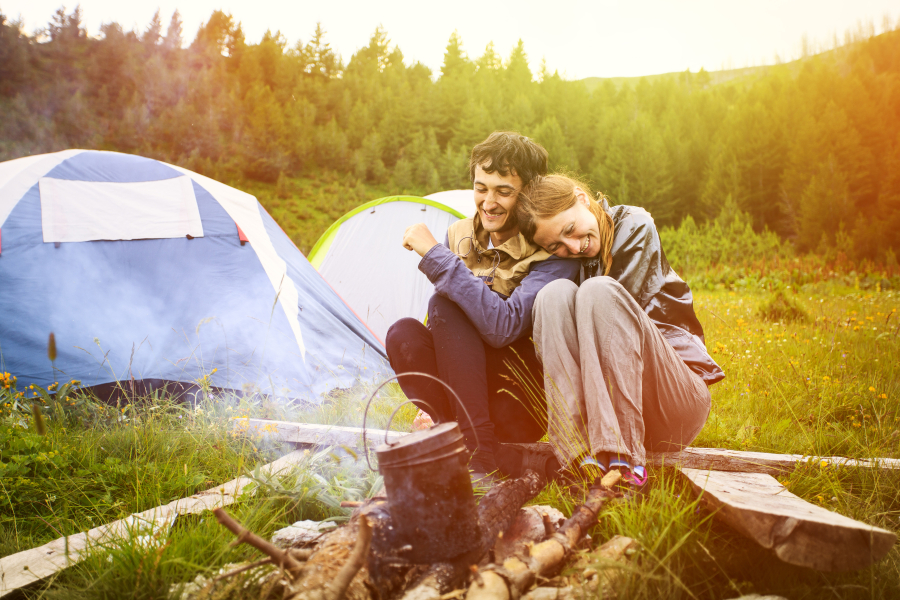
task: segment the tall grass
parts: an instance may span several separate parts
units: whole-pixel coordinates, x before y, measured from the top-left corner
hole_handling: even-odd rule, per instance
[[[695,292],[695,309],[705,329],[707,346],[728,377],[712,388],[712,411],[694,446],[756,451],[859,458],[900,457],[900,295],[892,291],[863,290],[839,281],[800,286],[780,285],[772,293],[758,288],[752,291],[702,290]],[[673,469],[651,470],[649,491],[636,500],[609,508],[592,534],[599,542],[617,534],[635,538],[644,549],[623,571],[615,586],[621,598],[727,598],[749,593],[780,594],[789,598],[900,598],[900,550],[894,548],[885,559],[868,569],[852,573],[824,574],[786,564],[714,519]],[[779,478],[789,491],[812,503],[887,530],[900,531],[900,473],[866,469],[829,468],[813,463]],[[553,483],[534,501],[554,505],[569,514],[578,499]],[[577,427],[560,419],[559,428],[577,431]],[[571,572],[575,582],[580,581],[580,570]],[[549,414],[565,412],[550,405]],[[529,395],[543,395],[543,390],[529,390]]]
[[[192,494],[230,480],[293,449],[270,438],[243,436],[234,425],[233,418],[250,417],[361,426],[365,388],[336,391],[317,406],[273,402],[263,398],[228,396],[207,397],[196,405],[177,403],[170,398],[146,397],[118,409],[105,406],[73,392],[71,404],[89,405],[107,417],[84,420],[71,412],[43,411],[48,433],[42,436],[34,429],[33,416],[21,410],[12,411],[9,402],[0,405],[0,518],[0,557],[22,551]],[[383,428],[396,403],[399,387],[389,385],[372,403],[369,422],[370,428]],[[393,428],[408,431],[415,413],[414,407],[404,407],[394,421]]]
[[[788,321],[771,309],[772,293],[758,288],[751,291],[701,290],[695,293],[695,309],[704,326],[708,347],[728,377],[712,388],[713,410],[695,445],[750,450],[858,457],[900,457],[900,293],[865,289],[840,281],[781,286],[784,296],[809,319]],[[17,512],[2,510],[4,554],[57,537],[54,529],[71,532],[179,497],[229,479],[273,458],[281,449],[256,439],[234,437],[229,417],[248,416],[360,426],[364,388],[336,392],[317,407],[282,405],[255,399],[221,398],[198,407],[139,404],[105,424],[83,425],[47,414],[48,434],[43,438],[12,424],[11,414],[3,418],[2,462],[9,463],[10,439],[33,441],[38,446],[14,451],[32,457],[27,495],[5,495]],[[636,538],[643,548],[624,568],[615,586],[620,598],[726,598],[748,593],[779,594],[789,598],[891,598],[900,596],[900,550],[894,548],[882,562],[858,572],[826,574],[787,565],[715,520],[673,468],[651,471],[649,488],[634,501],[611,506],[591,533],[594,546],[617,534]],[[28,596],[70,598],[165,597],[171,584],[213,573],[227,563],[257,557],[245,547],[229,547],[232,537],[207,514],[180,518],[170,531],[154,535],[139,531],[121,543],[94,554]],[[376,477],[342,452],[311,453],[307,462],[283,477],[263,481],[229,510],[263,536],[300,518],[342,518],[337,500],[368,494]],[[779,479],[792,492],[810,502],[885,529],[900,530],[900,475],[884,471],[826,468],[811,464]],[[373,403],[369,426],[381,428],[403,395],[396,386],[389,386]],[[568,515],[581,499],[564,487],[551,483],[534,502],[552,504]],[[415,411],[407,405],[393,429],[408,429]],[[64,466],[54,466],[53,450],[68,457]],[[0,480],[7,490],[20,479],[3,476]],[[579,563],[580,568],[597,562],[589,552]],[[567,573],[580,585],[580,569]]]

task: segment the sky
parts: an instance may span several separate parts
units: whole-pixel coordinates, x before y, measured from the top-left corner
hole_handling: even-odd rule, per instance
[[[407,62],[420,61],[438,75],[449,36],[456,30],[470,59],[479,57],[491,41],[504,58],[521,38],[534,72],[544,59],[549,69],[569,79],[646,75],[685,70],[740,68],[799,58],[805,36],[812,50],[830,48],[835,35],[842,41],[845,33],[872,25],[875,33],[884,31],[885,16],[893,29],[900,23],[900,3],[896,0],[764,0],[737,2],[730,0],[584,0],[531,1],[469,0],[436,3],[419,0],[339,1],[214,0],[162,1],[147,4],[117,0],[80,0],[88,35],[98,35],[101,23],[115,21],[127,29],[143,31],[159,7],[164,31],[173,11],[178,8],[184,23],[184,39],[189,43],[214,9],[221,9],[240,22],[248,42],[258,42],[266,30],[280,30],[290,44],[308,41],[318,21],[328,33],[326,38],[347,63],[354,52],[366,44],[377,26],[384,26],[391,41],[401,49]],[[60,0],[0,0],[0,11],[12,20],[21,18],[26,32],[44,27],[61,4]]]

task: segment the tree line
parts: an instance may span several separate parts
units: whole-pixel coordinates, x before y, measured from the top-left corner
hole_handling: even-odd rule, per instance
[[[290,44],[281,33],[268,31],[257,44],[248,42],[234,16],[215,10],[187,45],[177,10],[165,26],[158,12],[144,31],[126,31],[117,23],[105,23],[97,37],[88,37],[77,8],[69,14],[61,7],[43,30],[27,35],[19,22],[0,17],[0,160],[74,147],[114,150],[160,158],[227,181],[254,180],[266,182],[323,171],[345,174],[360,182],[420,193],[468,186],[466,167],[469,148],[495,129],[514,130],[533,137],[549,150],[552,167],[582,176],[614,202],[646,206],[660,225],[677,225],[689,216],[698,223],[715,218],[726,203],[749,215],[756,231],[770,230],[807,252],[840,245],[849,256],[879,260],[900,250],[900,30],[860,35],[833,49],[789,63],[756,69],[722,83],[705,70],[639,79],[619,85],[607,80],[568,81],[545,66],[532,73],[522,40],[504,58],[491,43],[477,58],[469,57],[458,34],[450,36],[439,73],[406,59],[382,27],[345,63],[330,46],[320,24],[307,41]]]

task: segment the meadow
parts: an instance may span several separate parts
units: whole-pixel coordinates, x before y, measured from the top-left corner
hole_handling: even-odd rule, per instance
[[[900,457],[900,364],[900,293],[875,286],[867,291],[837,280],[775,289],[729,289],[721,283],[696,292],[695,306],[706,332],[708,346],[728,377],[713,388],[713,411],[695,446],[852,457]],[[288,450],[265,440],[236,434],[230,418],[248,416],[360,425],[365,388],[338,390],[315,409],[276,404],[260,398],[213,397],[192,407],[153,397],[122,408],[103,407],[79,393],[64,389],[67,400],[34,389],[17,390],[12,377],[4,375],[0,448],[1,555],[7,555],[216,485],[269,461]],[[790,598],[891,598],[900,593],[900,548],[870,569],[846,574],[825,574],[786,565],[711,518],[672,469],[651,472],[651,489],[638,501],[610,507],[592,533],[595,546],[617,533],[639,539],[643,550],[617,581],[621,598],[725,598],[747,593],[778,593]],[[246,546],[230,547],[231,535],[207,515],[180,517],[168,532],[135,530],[129,540],[101,549],[39,589],[28,590],[24,596],[58,598],[166,597],[170,585],[253,556]],[[256,487],[231,509],[235,516],[264,535],[299,519],[346,518],[339,500],[363,498],[371,492],[377,476],[340,451],[311,452],[305,462],[283,478],[258,478]],[[813,503],[889,530],[900,531],[900,474],[810,466],[780,478],[790,491]],[[553,483],[535,501],[571,511],[578,499]],[[382,426],[403,393],[391,385],[377,401],[373,426]],[[43,399],[46,435],[37,434],[30,399]],[[399,429],[409,429],[414,412],[408,406],[401,411]],[[575,580],[592,559],[588,551],[573,574]]]

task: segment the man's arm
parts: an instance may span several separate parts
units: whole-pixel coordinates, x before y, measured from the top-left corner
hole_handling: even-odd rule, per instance
[[[554,257],[533,264],[529,272],[509,298],[505,300],[471,272],[459,257],[449,250],[445,245],[438,244],[431,247],[425,254],[419,264],[419,268],[435,286],[435,292],[453,301],[463,310],[479,332],[485,342],[495,348],[504,347],[517,340],[531,328],[532,305],[539,291],[551,281],[562,278],[575,279],[580,264],[577,260]]]

